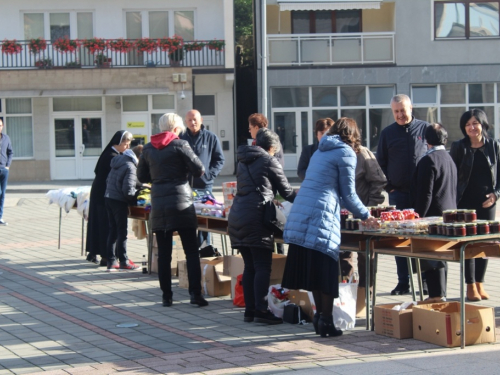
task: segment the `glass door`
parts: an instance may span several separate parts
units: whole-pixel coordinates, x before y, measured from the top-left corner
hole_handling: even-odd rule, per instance
[[[308,144],[308,134],[310,133],[308,127],[308,111],[303,111],[295,110],[293,111],[274,111],[273,116],[273,129],[279,136],[283,149],[285,164],[285,170],[296,170],[301,151],[303,146]]]
[[[51,175],[53,179],[93,179],[95,165],[102,151],[102,121],[101,117],[85,116],[66,116],[53,119],[54,152],[51,167]]]

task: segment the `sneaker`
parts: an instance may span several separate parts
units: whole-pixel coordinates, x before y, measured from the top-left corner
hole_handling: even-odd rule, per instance
[[[140,268],[140,266],[135,264],[130,260],[125,261],[127,262],[120,262],[119,269],[124,270],[134,270]]]
[[[408,294],[410,293],[410,289],[408,284],[404,284],[398,283],[396,287],[396,288],[391,291],[391,295],[401,295]]]
[[[95,264],[99,264],[99,262],[96,257],[96,256],[90,253],[89,253],[86,258],[87,261],[92,263]],[[107,264],[106,265],[107,267]]]
[[[208,304],[208,303],[201,294],[197,295],[193,295],[195,294],[191,295],[190,304],[197,305],[200,307],[207,306]]]
[[[113,272],[118,270],[119,268],[120,270],[120,265],[116,260],[111,263],[108,263],[107,268],[107,272]]]
[[[6,222],[2,219],[0,219],[0,225],[6,226],[9,224]]]
[[[263,312],[256,310],[254,314],[254,319],[256,323],[262,323],[271,325],[282,324],[283,322],[282,318],[277,317],[270,311]]]

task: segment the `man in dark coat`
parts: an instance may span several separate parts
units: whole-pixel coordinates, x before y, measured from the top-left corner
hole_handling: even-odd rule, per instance
[[[202,122],[204,121],[199,111],[193,109],[188,112],[185,119],[187,131],[180,135],[179,138],[188,142],[194,152],[202,162],[206,172],[201,176],[194,176],[190,173],[189,178],[192,188],[212,191],[214,181],[221,171],[223,167],[225,159],[223,153],[218,137],[212,132],[206,129]],[[205,241],[207,246],[210,245],[210,236],[209,232],[198,231],[198,245],[201,246]]]
[[[442,124],[431,124],[426,130],[424,135],[428,145],[428,150],[418,163],[413,177],[412,192],[415,210],[421,217],[440,216],[444,210],[456,209],[456,197],[457,173],[455,164],[445,148],[448,136]],[[446,276],[447,266],[445,261],[422,261],[422,268],[425,272],[429,294],[428,302],[437,302],[445,300],[446,294]]]

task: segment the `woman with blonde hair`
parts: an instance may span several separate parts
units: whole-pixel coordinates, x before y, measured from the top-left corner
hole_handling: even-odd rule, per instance
[[[173,302],[172,298],[171,273],[172,237],[174,231],[178,231],[186,256],[189,286],[189,291],[191,298],[190,303],[201,307],[209,304],[201,295],[201,273],[196,232],[197,226],[196,214],[193,203],[192,192],[188,180],[189,173],[196,177],[200,177],[204,172],[203,164],[195,154],[187,141],[179,139],[178,135],[186,129],[181,117],[173,113],[167,113],[159,119],[159,128],[161,132],[151,137],[151,142],[145,145],[138,166],[137,174],[139,181],[146,183],[151,182],[151,210],[150,217],[152,224],[152,229],[156,236],[158,244],[158,273],[162,297],[163,306],[171,306]]]

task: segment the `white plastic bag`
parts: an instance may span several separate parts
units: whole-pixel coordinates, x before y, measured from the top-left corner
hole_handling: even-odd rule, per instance
[[[334,299],[333,312],[333,318],[334,324],[337,329],[345,330],[354,329],[356,318],[356,303],[358,283],[353,283],[353,277],[351,276],[348,283],[339,283],[339,298]]]
[[[279,290],[281,287],[281,284],[271,285],[268,290],[268,294],[266,298],[268,302],[268,306],[270,311],[277,317],[281,318],[283,317],[284,309],[285,305],[289,303],[290,301],[286,299],[282,301],[276,298],[271,292],[273,287]],[[285,291],[289,291],[286,288]]]
[[[279,206],[279,209],[283,212],[284,216],[288,219],[289,214],[292,208],[293,204],[287,201],[285,201],[281,203],[281,206]]]

